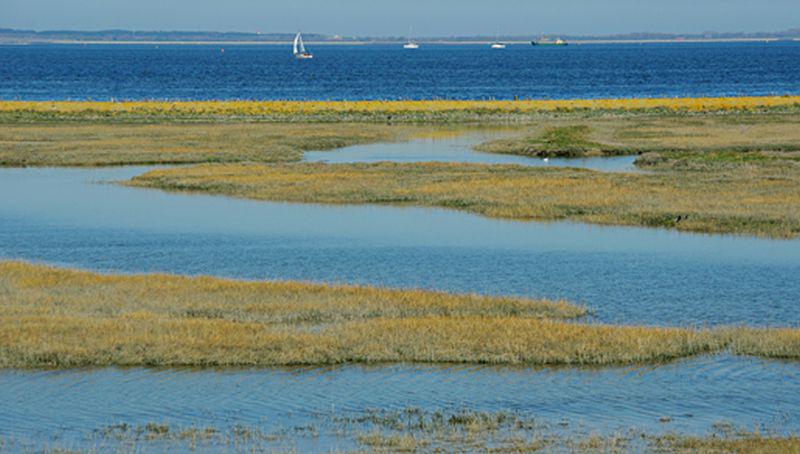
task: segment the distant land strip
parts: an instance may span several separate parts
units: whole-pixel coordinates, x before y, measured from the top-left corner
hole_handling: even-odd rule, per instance
[[[5,39],[0,36],[0,45],[26,45],[41,44],[64,45],[147,45],[158,46],[162,45],[231,46],[274,46],[291,44],[292,39],[276,40],[167,40],[85,40],[72,39],[22,40]],[[800,38],[746,38],[707,38],[615,39],[580,39],[567,41],[571,45],[610,44],[658,44],[681,43],[747,43],[752,42],[767,43],[785,41],[800,42]],[[305,40],[305,44],[316,46],[339,45],[361,46],[370,45],[387,45],[403,43],[399,40],[388,40]],[[483,45],[493,42],[494,39],[451,40],[434,38],[414,40],[420,45],[450,45],[454,46],[471,45]],[[500,39],[504,43],[510,45],[529,45],[535,39],[525,40],[514,39]]]
[[[0,28],[0,43],[28,44],[33,43],[87,43],[98,44],[111,43],[134,44],[187,44],[191,43],[222,44],[243,43],[256,44],[284,43],[293,39],[294,33],[270,32],[170,31],[102,30],[93,31],[79,30],[47,30],[43,31]],[[623,33],[599,35],[549,34],[550,38],[559,37],[573,43],[630,43],[653,42],[712,42],[793,40],[800,39],[800,28],[773,32],[712,32],[679,34],[652,32]],[[461,36],[418,36],[415,40],[424,43],[471,44],[491,42],[497,39],[511,43],[525,43],[545,37],[537,34],[527,34],[507,35],[498,37],[478,34]],[[345,44],[366,43],[397,43],[406,41],[406,36],[379,36],[333,35],[314,33],[305,33],[307,43],[341,43]]]

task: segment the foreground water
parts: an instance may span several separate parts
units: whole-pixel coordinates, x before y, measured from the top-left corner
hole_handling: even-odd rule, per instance
[[[13,435],[16,445],[42,445],[42,439],[63,447],[84,447],[96,442],[98,432],[114,424],[125,423],[134,427],[152,423],[167,423],[173,427],[213,427],[222,430],[239,425],[258,428],[268,433],[289,431],[302,451],[353,448],[353,440],[336,435],[332,422],[335,417],[360,416],[366,409],[401,410],[409,407],[456,412],[465,408],[489,412],[503,411],[532,418],[555,430],[586,434],[595,431],[606,435],[632,427],[654,433],[675,432],[705,434],[717,423],[727,423],[752,430],[762,426],[783,434],[800,430],[800,365],[723,356],[705,357],[659,367],[637,367],[603,370],[412,366],[355,367],[218,371],[117,369],[26,372],[22,371],[0,371],[0,400],[4,405],[0,417],[0,439]],[[295,429],[313,427],[318,434],[306,439]]]
[[[83,169],[44,169],[0,169],[0,256],[104,271],[198,273],[241,278],[297,279],[569,299],[591,307],[596,321],[666,325],[725,324],[797,326],[800,292],[800,241],[779,241],[742,237],[685,234],[653,229],[599,227],[568,223],[532,223],[495,220],[447,210],[366,206],[326,206],[271,203],[135,189],[109,183],[143,173],[147,168]],[[498,411],[519,413],[561,430],[610,434],[629,426],[655,432],[707,433],[720,420],[751,429],[760,424],[783,433],[800,431],[800,364],[719,355],[654,367],[586,369],[394,366],[212,371],[124,369],[53,371],[0,371],[0,443],[13,438],[15,448],[44,445],[83,448],[97,446],[98,431],[113,424],[143,425],[152,422],[223,429],[243,424],[269,432],[314,426],[319,436],[293,436],[301,451],[354,448],[353,439],[339,436],[329,422],[335,416],[357,415],[367,408]],[[332,161],[407,160],[521,160],[530,165],[546,165],[540,160],[471,153],[466,145],[481,137],[469,136],[436,142],[422,140],[402,144],[359,147],[305,157]],[[629,163],[589,163],[584,165],[622,171]]]
[[[223,54],[219,46],[127,45],[58,45],[0,46],[0,99],[50,100],[55,99],[295,99],[312,100],[343,99],[469,99],[556,98],[740,96],[747,95],[800,94],[800,42],[777,42],[769,43],[679,43],[665,44],[575,45],[567,47],[537,47],[515,44],[502,51],[490,50],[487,45],[460,46],[426,45],[411,53],[400,46],[312,46],[315,60],[299,62],[292,59],[290,43],[283,46],[226,46]]]

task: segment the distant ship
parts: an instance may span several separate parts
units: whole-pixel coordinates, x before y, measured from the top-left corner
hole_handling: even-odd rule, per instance
[[[559,38],[554,41],[546,38],[543,38],[537,41],[531,41],[532,46],[567,46],[568,44],[567,42]]]
[[[313,59],[313,55],[306,50],[302,38],[301,33],[298,32],[294,39],[293,48],[293,53],[295,58],[300,60],[307,59]]]

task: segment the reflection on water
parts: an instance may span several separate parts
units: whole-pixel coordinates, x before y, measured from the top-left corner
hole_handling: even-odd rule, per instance
[[[0,403],[0,437],[13,435],[19,439],[47,439],[57,433],[62,441],[79,440],[92,430],[123,422],[134,426],[168,421],[170,425],[227,428],[238,424],[261,428],[266,432],[286,427],[312,424],[322,428],[320,444],[325,445],[327,415],[346,416],[372,408],[397,411],[411,406],[427,410],[457,411],[466,408],[486,412],[505,411],[531,417],[548,424],[569,422],[569,430],[608,433],[632,427],[656,433],[677,431],[698,434],[707,433],[714,423],[723,421],[751,429],[763,425],[782,432],[796,432],[800,427],[800,365],[724,356],[698,358],[659,367],[636,367],[604,370],[412,366],[357,367],[210,371],[127,369],[106,369],[83,371],[0,372]],[[670,423],[658,422],[663,417],[669,417]]]
[[[487,131],[473,131],[445,139],[437,138],[418,138],[406,142],[359,145],[348,147],[334,151],[305,152],[305,161],[318,162],[339,163],[392,161],[397,162],[454,162],[492,164],[512,164],[539,167],[577,167],[612,172],[635,172],[639,170],[632,164],[637,156],[603,157],[576,159],[547,159],[501,154],[476,152],[472,149],[476,145],[508,134],[503,132],[487,130]]]

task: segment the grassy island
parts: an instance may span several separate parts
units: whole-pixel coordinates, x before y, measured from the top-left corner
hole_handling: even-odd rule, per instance
[[[94,366],[261,366],[399,362],[549,365],[611,365],[660,362],[730,348],[734,353],[785,358],[800,358],[800,329],[720,329],[712,330],[584,324],[566,321],[584,315],[586,310],[568,303],[517,298],[456,295],[420,290],[399,290],[289,282],[248,282],[206,277],[183,277],[167,275],[106,275],[17,262],[0,262],[0,368],[64,368]]]
[[[719,170],[709,172],[605,173],[588,170],[495,165],[426,163],[322,164],[260,165],[256,164],[208,165],[150,171],[126,183],[132,186],[204,193],[263,200],[309,203],[410,205],[457,209],[487,216],[521,220],[568,220],[602,224],[671,228],[685,231],[758,235],[777,238],[793,238],[800,235],[800,162],[791,158],[774,159],[765,157],[754,166],[747,161],[729,165],[728,161],[708,160],[704,164]],[[670,156],[655,158],[660,166],[670,165],[664,159],[676,159]]]

